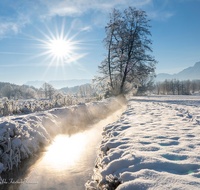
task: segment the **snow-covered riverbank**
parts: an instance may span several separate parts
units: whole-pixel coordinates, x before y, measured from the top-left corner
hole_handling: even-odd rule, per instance
[[[85,104],[84,103],[68,107],[56,108],[51,110],[38,112],[36,113],[25,115],[8,116],[0,118],[0,172],[12,169],[14,165],[18,165],[21,160],[30,156],[42,146],[47,145],[51,142],[52,138],[59,134],[71,134],[86,130],[86,125],[87,127],[96,122],[106,117],[118,109],[121,108],[122,104],[121,100],[114,98],[110,98],[102,101],[97,102],[93,102]]]
[[[184,189],[191,190],[200,189],[200,113],[200,96],[147,96],[145,97],[134,97],[129,100],[127,110],[122,114],[121,118],[117,121],[104,127],[103,138],[99,149],[94,171],[93,180],[86,183],[87,190],[102,189],[133,190],[152,189],[156,190],[165,189]]]

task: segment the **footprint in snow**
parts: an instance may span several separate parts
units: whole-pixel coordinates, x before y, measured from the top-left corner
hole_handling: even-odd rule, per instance
[[[165,154],[161,155],[161,156],[169,160],[176,161],[182,160],[186,160],[188,157],[186,155],[182,155],[168,154]]]
[[[191,138],[196,136],[194,135],[187,135],[187,137],[191,137]]]
[[[158,144],[161,146],[166,146],[179,145],[179,142],[175,141],[170,141],[172,142],[160,143]]]

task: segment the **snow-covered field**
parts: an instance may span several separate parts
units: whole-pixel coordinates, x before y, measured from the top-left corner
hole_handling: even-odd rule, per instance
[[[86,126],[87,127],[96,122],[108,116],[122,106],[122,101],[116,98],[110,98],[102,101],[96,102],[86,103],[81,103],[77,105],[66,107],[59,108],[55,108],[50,110],[33,113],[26,115],[21,115],[5,116],[0,118],[0,172],[12,169],[14,165],[18,165],[21,160],[30,156],[42,146],[47,145],[52,141],[52,138],[59,134],[71,134],[86,130]]]
[[[104,127],[103,135],[103,139],[100,145],[98,152],[93,175],[92,180],[87,182],[86,186],[88,190],[102,189],[131,190],[146,190],[144,189],[162,190],[166,189],[181,190],[185,189],[190,190],[200,190],[200,94],[188,96],[156,96],[134,97],[129,100],[127,110],[122,114],[121,118],[117,121]]]

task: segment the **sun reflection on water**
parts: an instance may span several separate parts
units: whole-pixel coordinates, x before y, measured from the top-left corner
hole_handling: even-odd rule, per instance
[[[85,149],[86,143],[86,139],[87,141],[86,135],[83,134],[85,133],[79,133],[70,137],[66,135],[59,135],[55,137],[54,141],[47,149],[47,151],[43,160],[45,163],[53,168],[60,170],[65,169],[70,166],[74,165],[80,158],[81,154]]]

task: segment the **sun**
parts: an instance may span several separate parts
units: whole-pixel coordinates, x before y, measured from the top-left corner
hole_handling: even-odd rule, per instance
[[[42,49],[42,52],[33,56],[29,59],[34,59],[40,57],[44,57],[44,58],[39,65],[46,66],[46,69],[42,77],[43,79],[51,67],[55,67],[55,76],[57,76],[57,72],[58,68],[62,67],[63,77],[65,78],[66,74],[65,73],[65,68],[69,67],[69,65],[72,69],[75,64],[79,69],[86,70],[79,62],[79,58],[80,59],[88,55],[90,53],[84,50],[86,45],[85,40],[81,39],[77,36],[81,33],[87,29],[84,28],[77,31],[72,31],[72,25],[66,32],[65,27],[65,21],[63,18],[63,22],[61,27],[60,30],[55,26],[53,31],[44,23],[45,26],[47,30],[43,31],[39,28],[35,28],[42,34],[41,38],[39,38],[26,34],[29,37],[33,40],[38,42],[40,42],[33,45],[34,46],[38,49]],[[79,40],[75,40],[78,39],[79,38]]]
[[[63,58],[67,57],[70,52],[72,51],[69,49],[73,47],[70,47],[70,43],[68,41],[61,39],[57,39],[55,40],[51,40],[49,44],[49,47],[51,54],[57,57]]]
[[[55,66],[59,66],[59,65],[63,66],[67,64],[74,63],[78,60],[86,56],[88,53],[77,53],[76,49],[77,50],[85,49],[81,47],[81,46],[85,44],[83,40],[75,40],[75,39],[78,35],[81,32],[85,30],[83,29],[72,34],[71,36],[70,33],[72,29],[71,28],[67,31],[65,31],[65,27],[64,20],[60,31],[58,29],[56,25],[55,29],[56,27],[56,34],[53,33],[45,23],[45,25],[48,32],[47,33],[43,31],[38,28],[36,29],[43,35],[44,39],[34,37],[29,35],[28,36],[37,41],[41,43],[37,44],[36,43],[37,48],[45,50],[42,53],[38,54],[32,58],[37,57],[46,56],[46,57],[43,62],[48,61],[49,63],[48,67]]]

